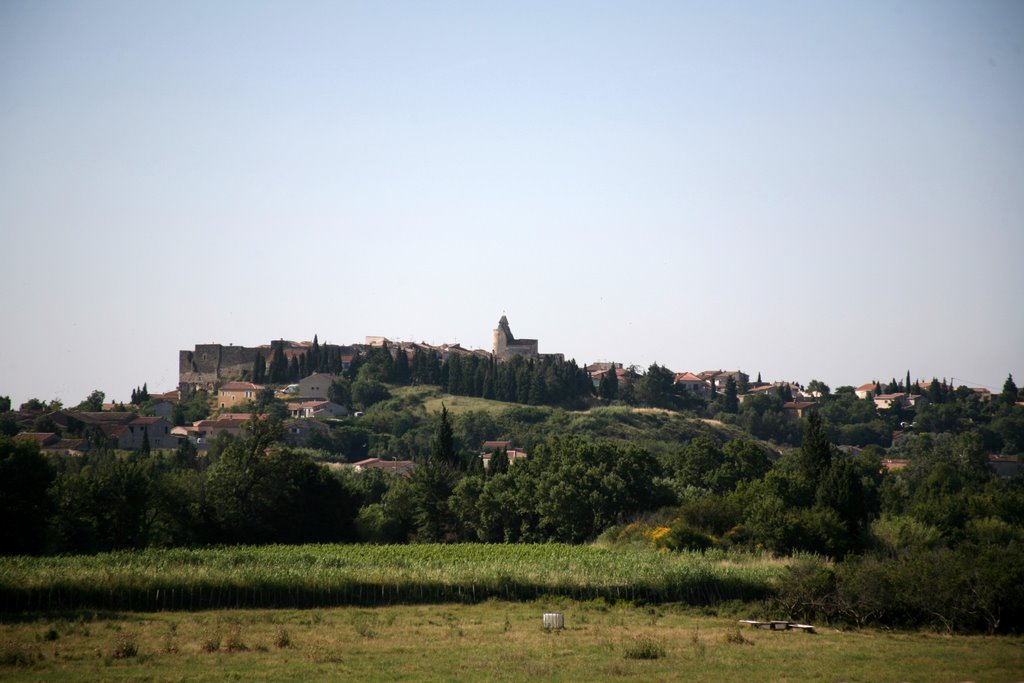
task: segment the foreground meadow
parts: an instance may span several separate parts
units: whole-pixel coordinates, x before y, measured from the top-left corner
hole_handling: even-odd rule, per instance
[[[924,633],[842,632],[824,627],[816,634],[738,629],[733,617],[702,616],[691,608],[611,606],[601,600],[578,602],[560,598],[542,601],[328,608],[311,610],[225,610],[197,612],[120,613],[67,613],[60,617],[23,614],[0,623],[0,679],[48,681],[109,680],[201,681],[206,680],[350,680],[373,681],[429,680],[558,681],[605,680],[798,681],[1011,681],[1024,679],[1024,639],[1012,637],[950,637]],[[546,633],[541,626],[542,612],[555,609],[565,613],[565,630]]]

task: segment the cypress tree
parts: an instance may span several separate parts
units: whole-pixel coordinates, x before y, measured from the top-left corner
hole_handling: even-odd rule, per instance
[[[723,408],[725,412],[734,414],[738,412],[739,405],[737,383],[731,375],[726,380],[725,391]]]
[[[1003,403],[1007,405],[1014,405],[1016,402],[1019,394],[1019,390],[1014,381],[1011,372],[1004,383],[1000,397]]]
[[[456,465],[456,455],[454,445],[454,436],[452,427],[448,416],[448,412],[443,402],[439,424],[431,444],[431,458],[436,461],[452,466]]]

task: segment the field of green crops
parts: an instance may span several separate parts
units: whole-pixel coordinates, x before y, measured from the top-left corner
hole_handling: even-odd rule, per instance
[[[576,599],[707,605],[726,600],[757,600],[771,595],[773,582],[782,570],[782,564],[763,556],[668,553],[636,548],[608,548],[554,544],[532,545],[331,545],[232,547],[205,549],[160,549],[81,556],[0,558],[0,611],[94,608],[126,610],[199,609],[238,607],[297,607],[481,601],[487,599],[526,600],[558,595]]]

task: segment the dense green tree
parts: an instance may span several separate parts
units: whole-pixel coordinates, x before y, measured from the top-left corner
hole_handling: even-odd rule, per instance
[[[660,408],[674,408],[674,374],[667,368],[656,363],[652,363],[637,383],[636,398],[641,405]]]
[[[409,384],[411,373],[407,352],[400,347],[397,346],[391,372],[391,381],[397,384],[402,385]]]
[[[487,470],[488,476],[492,476],[507,473],[509,469],[509,461],[506,450],[502,448],[495,448],[492,453]]]
[[[599,382],[598,392],[600,397],[608,402],[618,398],[619,390],[619,385],[616,368],[616,365],[613,361],[610,365],[610,369],[603,374]]]
[[[86,412],[101,412],[105,397],[105,393],[97,389],[91,392],[89,396],[76,406],[75,410]]]
[[[47,404],[39,399],[37,398],[31,398],[20,405],[19,409],[22,411],[35,412],[42,411],[47,409]]]
[[[339,405],[348,406],[352,404],[352,389],[351,382],[345,378],[339,377],[334,379],[328,389],[327,395],[329,400]]]
[[[830,396],[830,387],[822,381],[813,378],[808,384],[807,387],[808,392],[814,394],[818,394],[823,398]]]
[[[411,497],[416,537],[420,542],[449,542],[457,540],[458,522],[448,503],[458,480],[455,470],[441,457],[432,457],[416,467],[411,478]]]
[[[0,414],[8,412],[11,410],[11,400],[9,396],[0,396]]]
[[[833,456],[833,448],[827,437],[820,415],[813,411],[806,421],[802,443],[798,453],[797,464],[800,471],[808,480],[817,484],[829,469],[831,465]]]
[[[52,511],[52,504],[47,492],[55,476],[54,470],[41,454],[36,443],[0,436],[0,554],[30,554],[42,552],[45,542],[47,529]]]
[[[375,404],[390,398],[390,392],[384,384],[375,380],[369,379],[357,379],[352,385],[351,389],[352,401],[355,407],[364,410]]]

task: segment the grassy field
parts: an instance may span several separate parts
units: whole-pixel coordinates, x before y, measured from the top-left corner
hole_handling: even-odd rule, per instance
[[[665,553],[646,548],[609,548],[555,544],[445,544],[385,545],[238,546],[208,549],[151,549],[82,556],[0,558],[0,610],[7,612],[70,609],[184,610],[232,607],[322,607],[338,605],[382,605],[404,603],[477,602],[487,599],[531,600],[554,594],[579,599],[643,602],[681,602],[705,606],[727,600],[754,601],[771,595],[773,582],[783,569],[783,563],[761,555],[700,553]]]
[[[740,630],[732,618],[709,617],[671,606],[645,608],[556,600],[531,602],[498,602],[310,610],[248,610],[103,614],[83,613],[38,617],[27,615],[0,623],[0,679],[48,681],[83,680],[344,680],[383,681],[478,680],[629,681],[689,680],[712,681],[1010,681],[1024,679],[1024,638],[963,637],[822,629],[816,634]],[[540,626],[543,611],[563,611],[566,629],[547,633]]]

